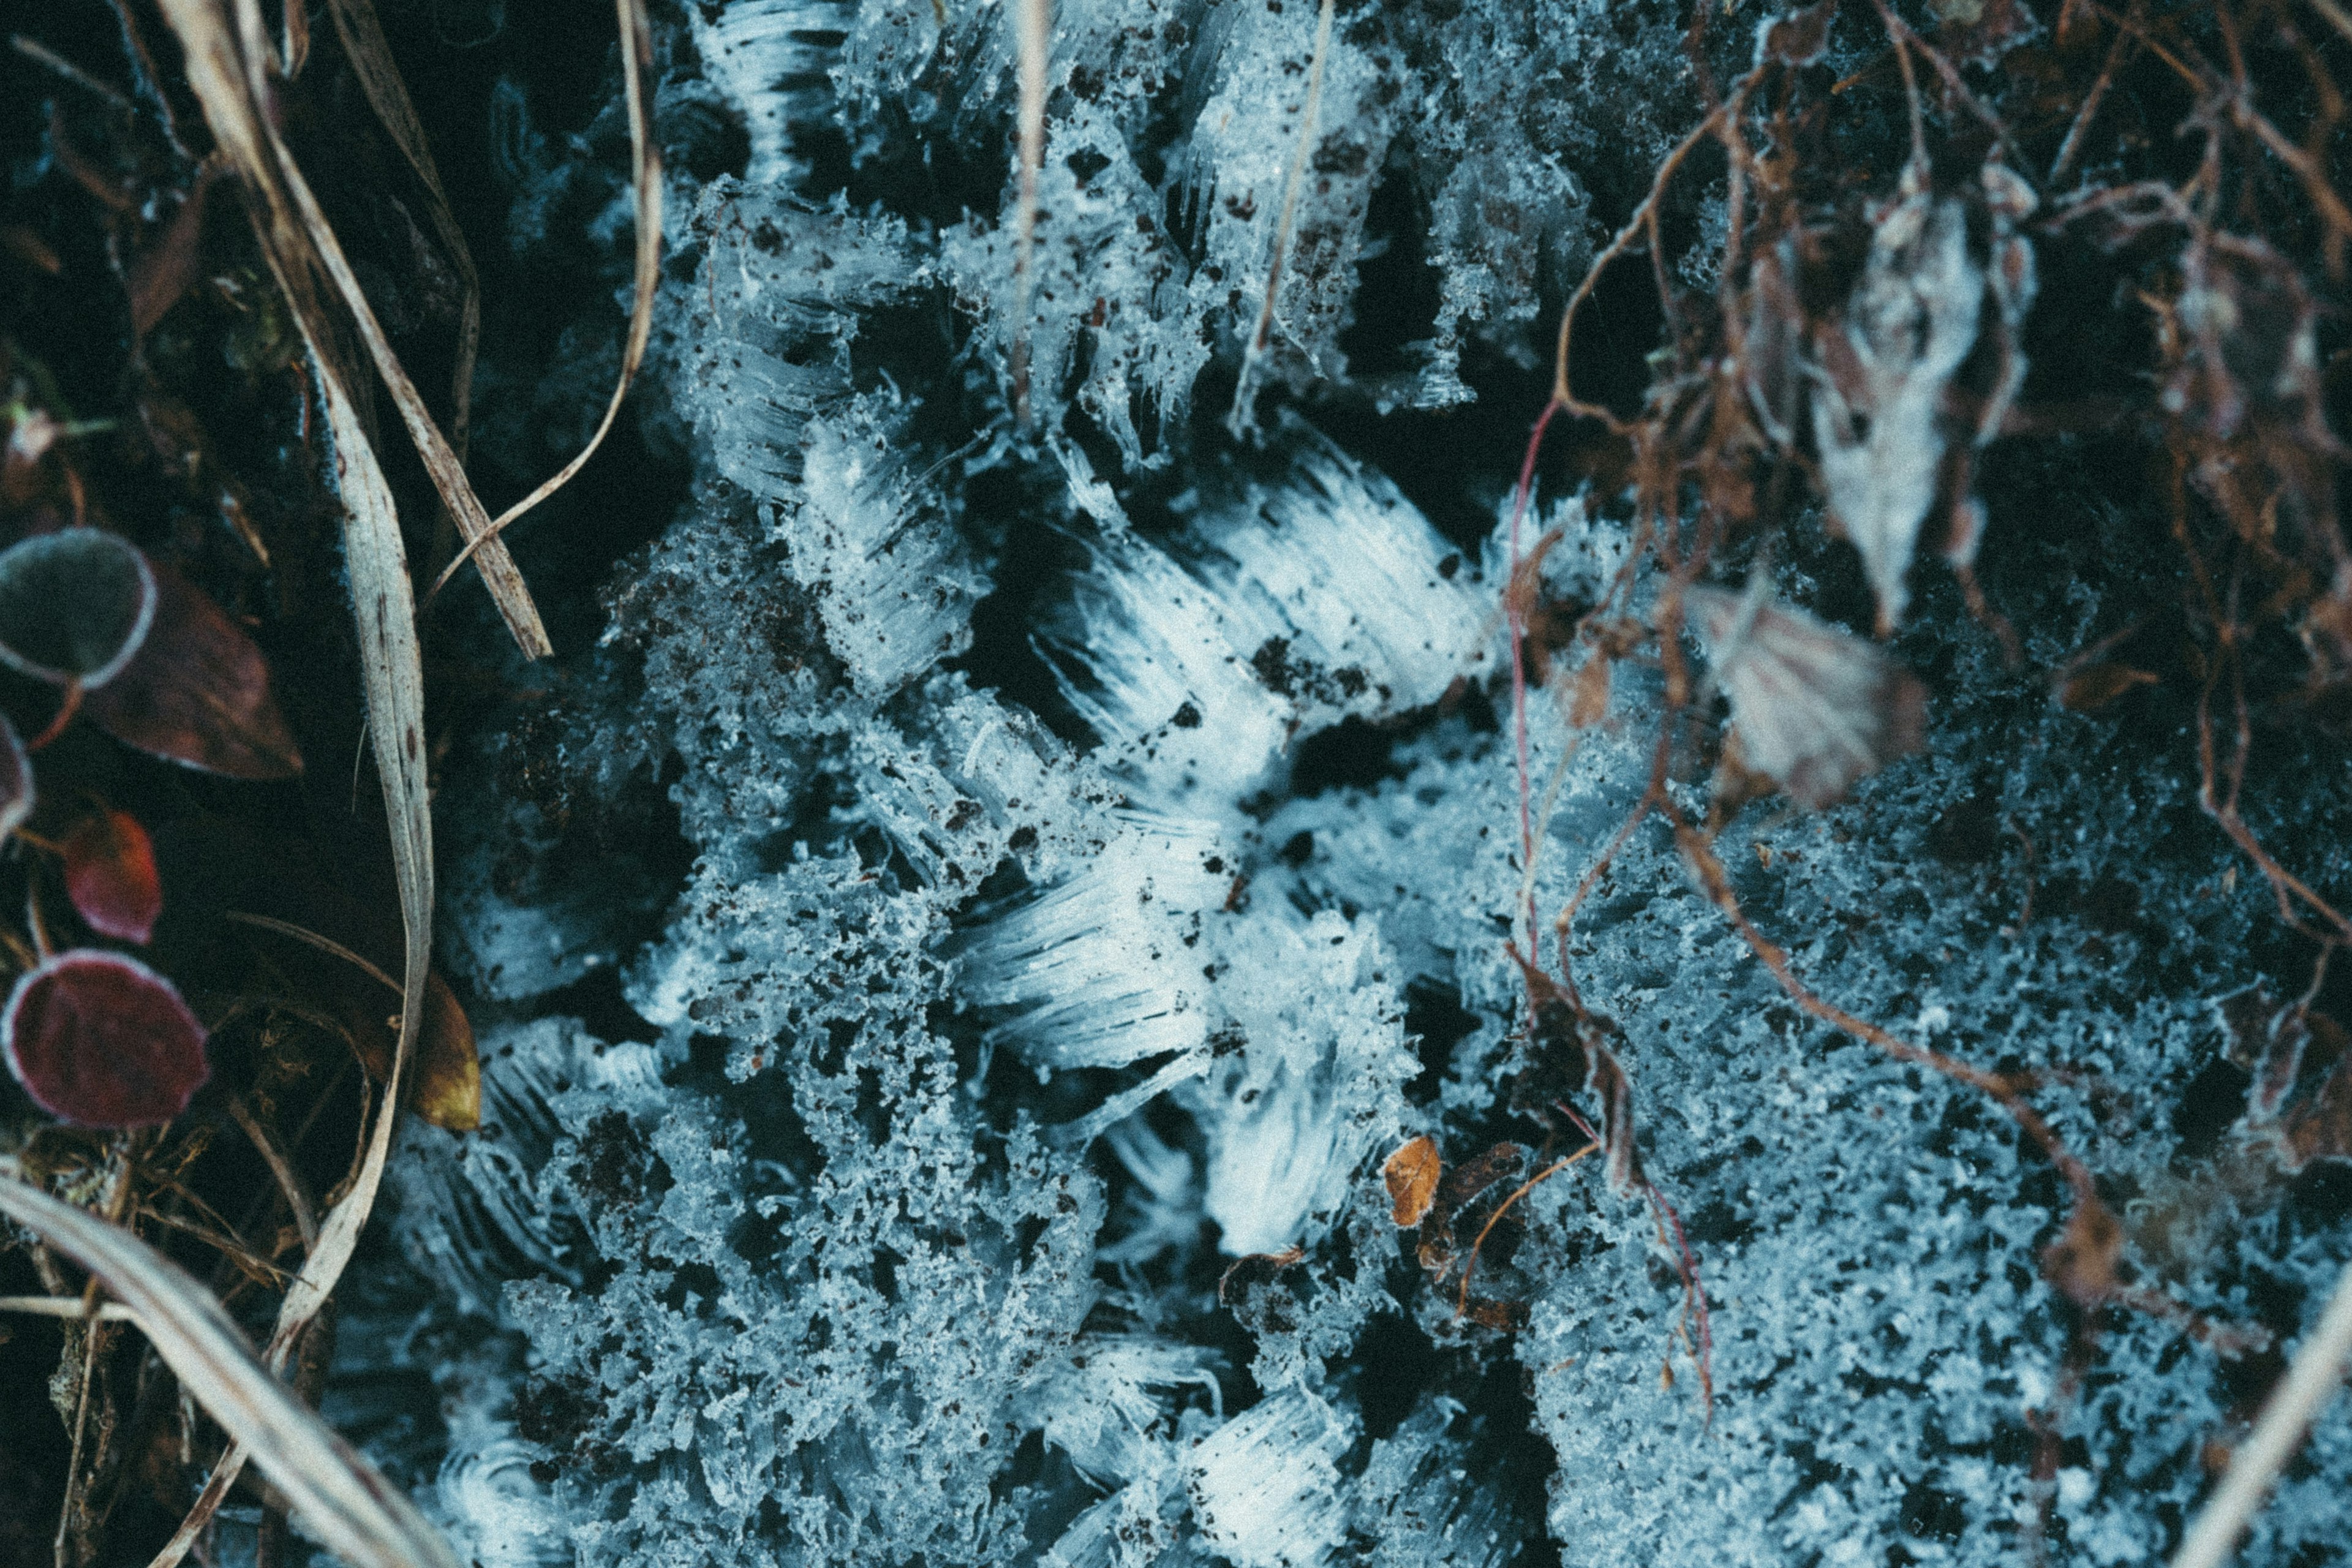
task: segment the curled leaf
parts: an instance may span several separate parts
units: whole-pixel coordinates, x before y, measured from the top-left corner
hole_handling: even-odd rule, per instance
[[[68,1122],[94,1127],[159,1125],[178,1115],[208,1077],[205,1032],[170,983],[134,960],[105,951],[72,950],[47,960],[18,980],[0,1017],[0,1043],[14,1076],[40,1107]]]
[[[144,644],[115,679],[89,694],[86,710],[96,723],[121,741],[152,754],[213,773],[250,780],[287,779],[301,772],[301,757],[274,697],[269,668],[258,647],[208,596],[167,565],[153,565],[154,613]]]
[[[151,566],[136,547],[116,535],[91,528],[71,528],[27,538],[0,552],[0,663],[35,679],[62,686],[77,682],[88,689],[102,688],[127,667],[146,639],[156,611],[157,585]]]
[[[1869,644],[1799,611],[1695,585],[1685,594],[1685,607],[1715,661],[1717,678],[1729,699],[1746,766],[1771,779],[1805,807],[1819,808],[1839,799],[1854,782],[1895,757],[1917,749],[1924,735],[1924,688]]]
[[[27,819],[36,803],[35,777],[29,758],[14,725],[0,716],[0,838],[11,834]]]
[[[481,1085],[478,1046],[470,1023],[451,988],[436,972],[429,976],[425,992],[425,1016],[419,1039],[412,1106],[425,1120],[453,1132],[472,1131],[480,1125]]]
[[[2088,712],[2103,708],[2138,686],[2157,683],[2158,678],[2147,671],[2116,662],[2097,662],[2067,677],[2059,692],[2060,704],[2071,711]]]
[[[1857,549],[1877,600],[1882,632],[1899,623],[1907,601],[1906,578],[1923,523],[1936,495],[1948,438],[1943,412],[1947,387],[1976,342],[1986,285],[1983,274],[1969,254],[1965,208],[1957,201],[1931,202],[1916,168],[1905,175],[1906,192],[1878,220],[1864,276],[1841,314],[1817,330],[1815,346],[1819,365],[1811,413],[1822,478],[1834,523]]]
[[[145,944],[162,910],[163,895],[152,842],[143,826],[128,812],[110,809],[81,820],[61,842],[67,895],[88,926],[104,936]]]
[[[1423,1134],[1399,1148],[1383,1164],[1383,1177],[1391,1198],[1393,1222],[1402,1229],[1419,1225],[1433,1205],[1444,1167],[1433,1139]]]

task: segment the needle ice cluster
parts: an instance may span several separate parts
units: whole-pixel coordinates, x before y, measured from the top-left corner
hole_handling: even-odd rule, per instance
[[[1680,13],[1650,2],[1341,7],[1254,439],[1226,443],[1217,416],[1264,289],[1316,13],[1300,1],[1070,0],[1056,10],[1033,319],[1013,320],[1012,56],[999,7],[713,0],[660,23],[672,137],[724,113],[743,144],[730,172],[675,182],[646,438],[690,476],[675,515],[605,581],[598,646],[572,656],[541,710],[452,756],[444,956],[481,1026],[486,1125],[471,1138],[406,1128],[385,1247],[351,1298],[331,1411],[486,1565],[1058,1564],[1931,1563],[2149,1562],[2168,1546],[2273,1363],[2227,1355],[2196,1322],[2253,1324],[2290,1341],[2349,1247],[2340,1165],[2284,1173],[2231,1130],[2243,1086],[2213,1010],[2268,916],[2158,741],[2053,708],[1923,571],[1896,658],[1927,685],[1927,744],[1817,816],[1752,806],[1719,839],[1733,889],[1811,985],[1912,1038],[2024,1079],[2126,1222],[2128,1283],[2176,1311],[2078,1313],[2038,1268],[2066,1212],[2063,1183],[1982,1097],[1835,1035],[1798,1010],[1699,893],[1656,822],[1631,835],[1564,936],[1550,924],[1649,779],[1657,675],[1629,660],[1606,721],[1572,740],[1562,704],[1535,694],[1528,749],[1538,786],[1575,745],[1540,843],[1529,931],[1500,614],[1508,458],[1377,411],[1460,404],[1479,340],[1520,348],[1538,300],[1593,240],[1588,191],[1639,189],[1687,108]],[[1675,1255],[1646,1205],[1612,1196],[1588,1161],[1529,1187],[1476,1258],[1474,1289],[1429,1279],[1379,1177],[1387,1152],[1425,1132],[1453,1171],[1501,1142],[1567,1155],[1508,1096],[1526,993],[1506,942],[1533,939],[1619,1026],[1643,1164],[1679,1213],[1713,1311],[1710,1411]],[[2336,1412],[2284,1483],[2248,1561],[2317,1562],[2352,1530],[2352,1417]],[[1613,496],[1541,504],[1548,595],[1589,603],[1632,547]],[[2027,626],[2095,624],[2103,559],[1979,563],[1987,592]],[[2339,886],[2352,810],[2326,777],[2255,823],[2320,846],[2311,874]],[[1813,538],[1772,565],[1789,603],[1826,617],[1827,545]],[[1010,416],[1010,353],[1025,334],[1034,377],[1029,426]]]

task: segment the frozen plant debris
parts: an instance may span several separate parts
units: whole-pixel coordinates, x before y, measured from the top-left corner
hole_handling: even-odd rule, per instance
[[[1752,591],[1744,596],[1694,584],[1682,595],[1693,623],[1709,647],[1717,678],[1730,701],[1740,758],[1746,766],[1770,779],[1805,807],[1821,808],[1841,798],[1855,782],[1920,745],[1924,732],[1925,691],[1917,680],[1868,644],[1793,608],[1774,605]]]
[[[1923,524],[1934,501],[1948,441],[1946,400],[1948,384],[1976,342],[1986,287],[1984,274],[1969,252],[1966,208],[1958,200],[1934,198],[1925,188],[1926,170],[1906,164],[1902,191],[1877,217],[1864,276],[1841,312],[1816,329],[1812,426],[1832,516],[1860,553],[1876,600],[1882,631],[1899,623],[1910,597],[1906,580]]]

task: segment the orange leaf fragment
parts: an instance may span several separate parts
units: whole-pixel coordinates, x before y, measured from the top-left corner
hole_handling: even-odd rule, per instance
[[[1444,1166],[1433,1139],[1424,1134],[1398,1148],[1383,1164],[1383,1174],[1392,1203],[1392,1218],[1400,1229],[1418,1226],[1433,1205]]]

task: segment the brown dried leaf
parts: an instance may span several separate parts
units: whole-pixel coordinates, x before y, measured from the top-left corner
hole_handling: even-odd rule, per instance
[[[1837,0],[1816,0],[1816,4],[1801,6],[1779,16],[1765,26],[1758,41],[1759,56],[1795,68],[1818,63],[1827,49],[1831,24],[1837,7]]]
[[[1434,1140],[1424,1134],[1401,1146],[1383,1164],[1383,1176],[1392,1202],[1393,1223],[1402,1229],[1418,1226],[1433,1205],[1444,1167]]]
[[[118,677],[88,694],[85,711],[115,738],[149,753],[213,773],[247,780],[282,780],[300,773],[302,758],[275,700],[268,663],[247,634],[205,595],[168,565],[152,563],[156,604],[145,641]]]
[[[1938,29],[1938,42],[1944,52],[1957,62],[1989,68],[1997,66],[2001,57],[2036,36],[2041,24],[2020,0],[1930,0],[1930,8],[1944,25]]]
[[[2052,1287],[2081,1308],[2094,1308],[2110,1299],[2118,1286],[2116,1272],[2124,1237],[2123,1226],[2111,1211],[2096,1198],[2085,1197],[2079,1201],[2058,1238],[2042,1254],[2043,1271]]]
[[[2059,695],[2060,705],[2074,712],[2090,712],[2105,706],[2138,686],[2157,684],[2158,678],[2152,673],[2116,662],[2102,661],[2089,666],[2071,675],[2062,686]]]
[[[1272,1284],[1281,1272],[1304,1259],[1304,1247],[1295,1244],[1278,1253],[1246,1255],[1230,1265],[1220,1278],[1217,1297],[1221,1305],[1231,1303],[1234,1293],[1254,1286]]]
[[[1622,1196],[1643,1184],[1631,1109],[1630,1081],[1610,1043],[1623,1038],[1613,1020],[1588,1010],[1580,1012],[1555,993],[1538,1003],[1530,1045],[1532,1058],[1511,1092],[1514,1107],[1546,1115],[1551,1107],[1588,1092],[1599,1100],[1601,1134],[1611,1190]]]
[[[1457,1217],[1488,1190],[1519,1177],[1529,1161],[1529,1152],[1518,1143],[1503,1142],[1444,1174],[1437,1185],[1434,1199],[1421,1223],[1418,1256],[1423,1268],[1433,1279],[1443,1279],[1453,1268],[1464,1238],[1456,1237],[1454,1227]]]
[[[134,335],[143,338],[197,280],[202,266],[202,233],[212,185],[226,171],[223,163],[209,159],[199,166],[190,190],[159,236],[132,258],[125,274]]]
[[[1817,809],[1839,799],[1854,782],[1895,758],[1917,749],[1924,736],[1924,689],[1916,679],[1863,640],[1796,610],[1696,585],[1685,591],[1685,608],[1715,660],[1716,675],[1731,703],[1746,765],[1771,778],[1802,805]]]
[[[1858,550],[1876,597],[1882,632],[1898,624],[1907,602],[1906,579],[1924,519],[1936,498],[1947,438],[1943,408],[1948,384],[1977,341],[1985,277],[1969,253],[1966,208],[1957,200],[1932,201],[1925,189],[1925,173],[1915,165],[1905,173],[1903,194],[1879,215],[1864,272],[1840,316],[1817,330],[1812,423],[1833,522]]]
[[[1579,668],[1575,678],[1569,718],[1571,726],[1581,729],[1598,724],[1606,717],[1611,699],[1612,661],[1603,654],[1597,652]]]

